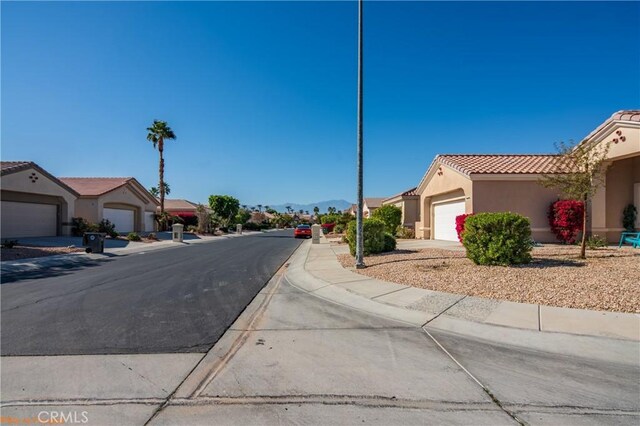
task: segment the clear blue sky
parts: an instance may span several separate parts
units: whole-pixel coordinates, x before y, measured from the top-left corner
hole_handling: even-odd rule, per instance
[[[135,176],[147,187],[157,184],[157,154],[146,140],[146,128],[155,117],[168,121],[179,138],[166,146],[166,178],[174,196],[204,202],[211,193],[233,194],[247,204],[270,204],[355,198],[356,90],[356,2],[199,2],[195,3],[133,2],[2,3],[2,160],[33,160],[57,176]],[[388,196],[417,184],[436,153],[536,153],[552,151],[555,140],[581,139],[616,110],[640,107],[640,3],[472,2],[372,2],[365,4],[365,196]]]

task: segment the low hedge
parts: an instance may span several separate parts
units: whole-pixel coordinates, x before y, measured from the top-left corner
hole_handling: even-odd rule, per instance
[[[385,232],[383,238],[384,244],[383,251],[386,252],[392,251],[396,249],[396,238],[391,234],[387,232]]]
[[[531,261],[531,250],[533,246],[529,219],[518,214],[507,212],[499,213],[480,213],[467,217],[464,225],[463,242],[467,252],[467,257],[479,265],[508,265],[528,263]]]
[[[380,253],[384,251],[385,244],[384,240],[385,228],[385,224],[381,220],[373,218],[363,220],[364,252],[365,257],[371,254]],[[348,226],[346,235],[350,250],[351,255],[355,257],[356,251],[356,221],[351,221]]]

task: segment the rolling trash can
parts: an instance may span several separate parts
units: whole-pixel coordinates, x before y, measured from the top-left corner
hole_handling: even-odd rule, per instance
[[[87,232],[83,234],[83,246],[86,246],[85,251],[88,253],[104,253],[104,242],[106,234],[97,232]]]

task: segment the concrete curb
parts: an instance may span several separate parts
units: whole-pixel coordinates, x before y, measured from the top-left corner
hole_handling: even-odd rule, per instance
[[[537,332],[560,333],[635,341],[640,341],[640,314],[584,310],[488,299],[434,291],[373,279],[344,268],[339,263],[335,252],[324,237],[320,244],[305,243],[296,254],[287,273],[287,278],[292,285],[322,298],[362,311],[372,313],[412,325],[438,329],[463,334],[466,323],[470,334],[476,335],[477,331],[471,324],[482,324],[493,327],[514,328]]]

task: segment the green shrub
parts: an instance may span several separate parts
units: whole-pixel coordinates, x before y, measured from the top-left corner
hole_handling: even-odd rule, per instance
[[[186,228],[185,232],[196,233],[198,231],[198,227],[195,225],[187,225]]]
[[[98,232],[105,233],[112,238],[116,238],[119,234],[115,230],[115,225],[112,223],[107,219],[103,219],[97,226],[98,226]]]
[[[397,237],[403,239],[414,239],[415,237],[415,233],[413,229],[408,227],[399,226],[397,229],[396,234]]]
[[[402,218],[402,209],[393,205],[384,205],[373,211],[372,217],[381,220],[385,225],[385,231],[393,235],[397,229],[401,224]]]
[[[623,215],[622,224],[626,231],[631,232],[635,231],[635,224],[637,216],[637,208],[632,204],[630,204],[625,207],[623,211]]]
[[[529,219],[517,214],[508,212],[500,213],[479,213],[466,218],[465,229],[463,236],[463,244],[467,251],[467,257],[477,264],[482,265],[507,265],[527,263],[531,261],[531,256],[530,252],[533,246]]]
[[[396,249],[396,238],[391,234],[387,232],[385,232],[383,237],[384,245],[383,250],[384,252],[388,252],[392,251]]]
[[[156,233],[152,232],[147,235],[147,239],[155,241],[156,241],[160,240],[158,239]]]
[[[373,218],[363,220],[364,252],[365,256],[372,254],[381,253],[384,249],[384,235],[385,225],[380,219]],[[349,223],[347,231],[347,238],[351,255],[355,257],[356,249],[356,222],[354,221]]]
[[[607,246],[607,242],[606,239],[598,235],[594,234],[587,239],[586,244],[587,248],[591,250],[596,250],[594,249],[602,248]]]
[[[341,224],[336,224],[333,230],[334,233],[341,234],[345,231],[345,225]]]
[[[141,241],[141,238],[138,233],[134,232],[130,232],[127,236],[127,240],[132,241]]]
[[[88,222],[84,218],[80,217],[75,217],[71,219],[72,229],[72,236],[82,236],[86,232],[101,232],[99,229],[99,225]]]

